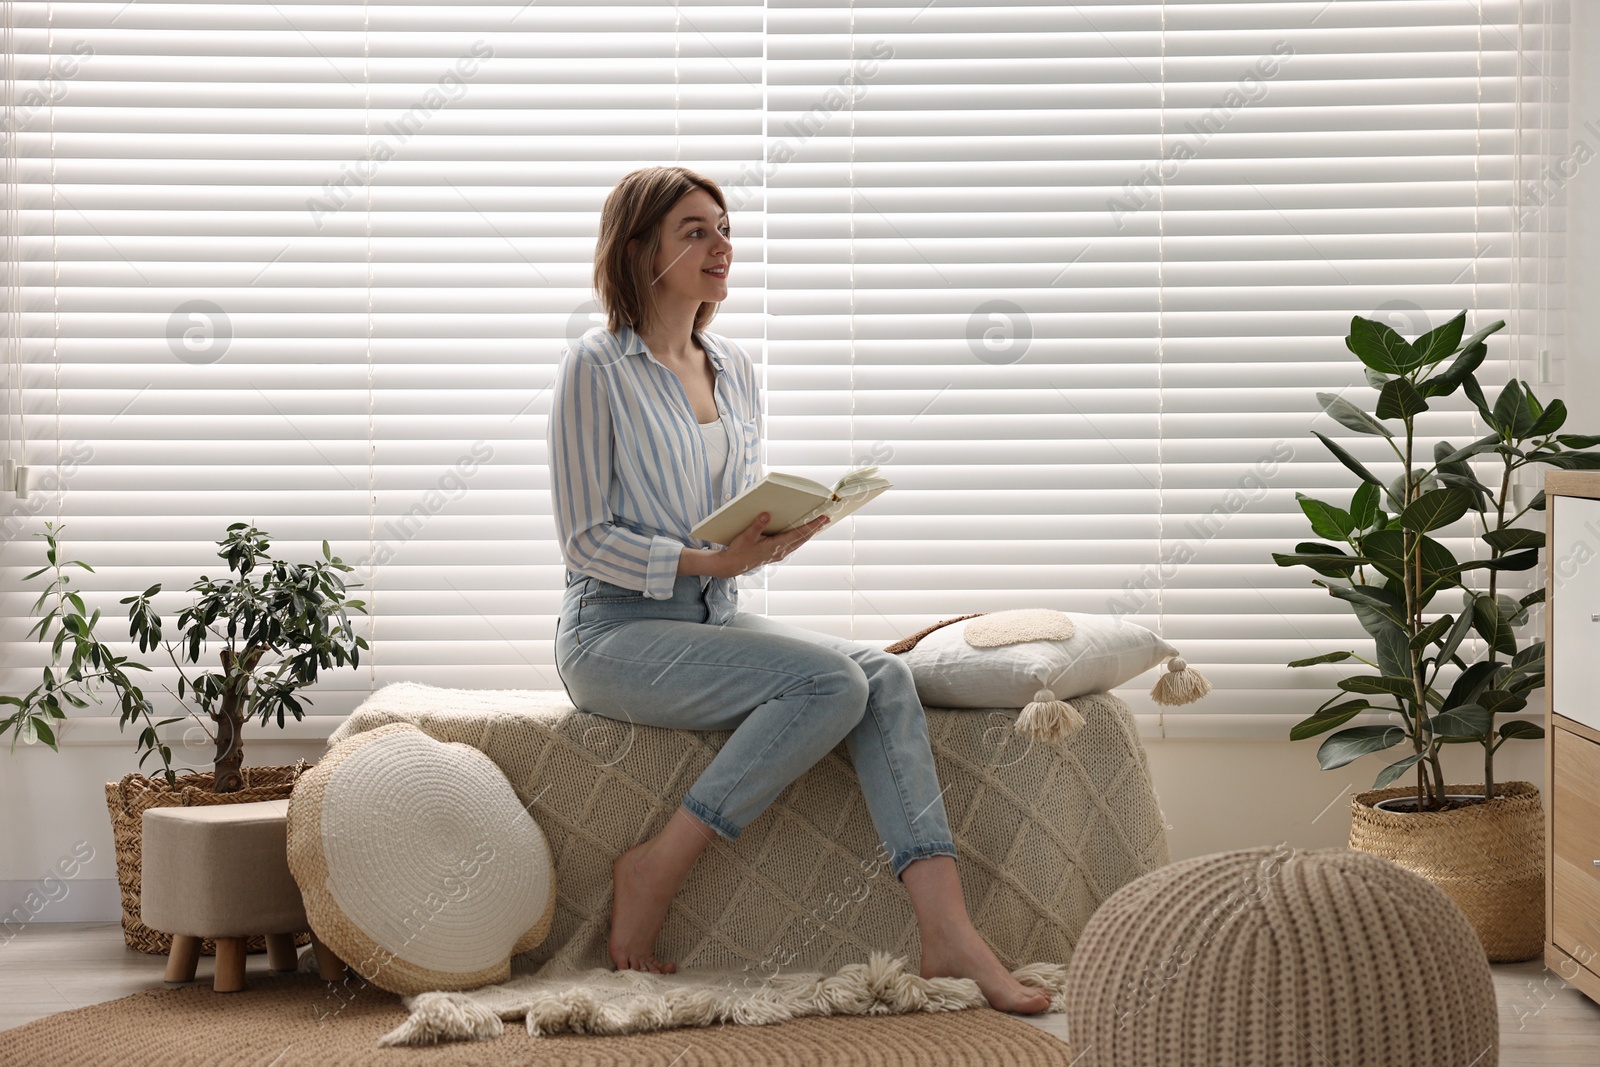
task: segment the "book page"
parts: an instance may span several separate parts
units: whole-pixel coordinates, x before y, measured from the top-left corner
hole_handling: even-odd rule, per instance
[[[829,516],[831,525],[849,516],[892,486],[886,481],[879,479],[879,484],[874,487],[864,487],[843,496],[836,496],[831,500],[820,505],[794,522],[782,532],[802,525],[824,514]]]

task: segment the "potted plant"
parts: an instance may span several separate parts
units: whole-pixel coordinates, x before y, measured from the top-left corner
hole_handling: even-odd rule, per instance
[[[124,936],[129,946],[160,954],[170,950],[171,936],[147,929],[139,919],[140,830],[143,810],[157,805],[230,803],[287,798],[304,766],[244,768],[242,734],[246,720],[285,722],[285,710],[301,720],[307,699],[294,693],[316,681],[319,668],[349,663],[353,668],[368,642],[351,631],[348,610],[366,611],[363,601],[346,599],[342,572],[353,570],[323,545],[323,560],[300,565],[272,558],[267,534],[242,521],[229,526],[218,552],[238,579],[215,580],[203,574],[189,589],[199,597],[176,617],[182,640],[164,647],[179,676],[175,700],[187,713],[157,720],[153,705],[128,673],[151,668],[114,652],[95,635],[100,609],[87,617],[84,599],[71,588],[67,568],[94,569],[79,561],[61,562],[54,524],[46,523],[47,566],[25,576],[26,581],[50,571],[52,576],[33,609],[47,608],[35,628],[41,641],[51,641],[52,655],[39,685],[24,697],[0,695],[0,708],[16,709],[0,721],[0,734],[57,749],[56,726],[66,715],[63,704],[86,708],[98,690],[110,687],[120,708],[120,727],[137,724],[141,768],[152,755],[161,759],[162,773],[153,778],[134,772],[106,785],[122,891]],[[159,727],[193,718],[215,746],[212,770],[180,774],[174,769],[171,749],[158,734]],[[162,621],[150,602],[162,589],[158,584],[119,602],[128,605],[130,635],[144,653],[162,643]],[[199,665],[204,647],[215,642],[221,669],[188,676],[178,657]],[[265,949],[259,937],[250,948]]]
[[[1544,682],[1544,642],[1520,642],[1516,632],[1545,594],[1542,587],[1515,598],[1500,589],[1502,574],[1536,567],[1544,531],[1516,525],[1530,511],[1544,509],[1543,492],[1518,505],[1513,493],[1517,471],[1539,464],[1570,469],[1600,468],[1596,437],[1560,433],[1567,413],[1560,399],[1543,406],[1526,383],[1512,379],[1490,404],[1474,374],[1487,356],[1486,339],[1505,325],[1497,321],[1463,340],[1466,312],[1408,341],[1384,323],[1356,316],[1346,341],[1378,395],[1371,413],[1342,395],[1318,393],[1324,412],[1353,432],[1377,437],[1394,453],[1383,478],[1328,437],[1314,434],[1359,481],[1346,507],[1296,494],[1318,541],[1300,542],[1293,553],[1273,553],[1279,566],[1307,566],[1321,576],[1313,582],[1349,606],[1374,644],[1370,657],[1347,649],[1295,661],[1291,667],[1355,660],[1368,669],[1337,681],[1340,690],[1290,731],[1296,741],[1336,730],[1317,750],[1322,769],[1340,768],[1365,754],[1399,748],[1403,755],[1380,771],[1371,790],[1355,796],[1351,846],[1385,856],[1430,878],[1462,906],[1495,961],[1531,958],[1543,944],[1543,827],[1538,790],[1528,782],[1496,782],[1493,757],[1505,742],[1543,737],[1540,725],[1515,716]],[[1419,454],[1419,424],[1432,404],[1460,389],[1491,432],[1461,447],[1440,440],[1427,457]],[[1457,743],[1482,747],[1483,784],[1461,787],[1447,782],[1440,750]],[[1482,553],[1461,560],[1438,538],[1470,522]],[[1387,711],[1389,721],[1340,728],[1360,714]]]

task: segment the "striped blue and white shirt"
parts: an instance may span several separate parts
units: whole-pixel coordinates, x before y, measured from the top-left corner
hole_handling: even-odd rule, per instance
[[[703,434],[678,375],[657,361],[634,330],[625,326],[618,334],[596,326],[563,353],[557,373],[547,437],[554,516],[563,557],[570,570],[662,599],[671,598],[682,548],[719,548],[716,544],[690,536],[690,530],[724,502],[760,478],[759,390],[751,358],[737,343],[707,331],[695,334],[716,371],[714,395],[730,448],[721,484],[713,487]],[[723,583],[730,601],[735,595],[732,579],[709,579]]]

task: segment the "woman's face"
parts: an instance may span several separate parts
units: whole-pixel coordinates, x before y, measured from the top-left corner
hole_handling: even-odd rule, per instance
[[[652,268],[654,298],[662,305],[687,303],[696,307],[703,302],[718,303],[726,300],[728,292],[727,277],[732,255],[727,216],[708,192],[697,187],[680,199],[661,221],[659,245]]]

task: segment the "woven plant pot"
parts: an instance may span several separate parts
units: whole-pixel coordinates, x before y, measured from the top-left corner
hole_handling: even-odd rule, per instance
[[[1524,961],[1540,954],[1544,946],[1544,824],[1539,789],[1526,781],[1497,784],[1494,800],[1446,812],[1388,812],[1371,806],[1384,799],[1416,795],[1415,786],[1394,787],[1355,794],[1350,847],[1388,859],[1434,883],[1463,910],[1492,962]],[[1483,786],[1448,785],[1445,792],[1482,794]]]
[[[132,771],[119,781],[104,784],[115,846],[125,942],[131,948],[155,955],[169,954],[173,935],[149,929],[141,920],[142,812],[153,807],[213,805],[288,799],[299,776],[308,768],[304,758],[292,766],[241,767],[245,785],[237,793],[212,793],[213,772],[178,775],[175,789],[163,777],[151,778]],[[247,953],[266,951],[265,936],[253,936],[247,939]],[[214,955],[216,946],[212,939],[202,939],[201,954]],[[295,945],[310,944],[309,932],[295,935]]]

